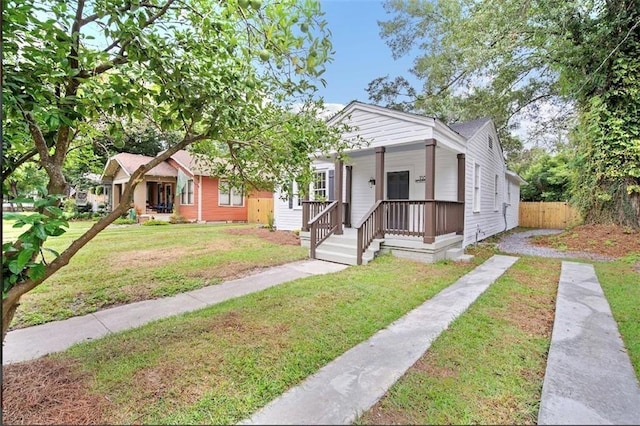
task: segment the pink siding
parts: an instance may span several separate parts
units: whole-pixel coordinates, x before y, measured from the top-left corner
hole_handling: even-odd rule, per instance
[[[202,198],[202,215],[201,219],[204,221],[231,221],[246,222],[248,218],[246,196],[243,207],[218,206],[218,178],[206,176],[202,176],[202,190],[201,194]],[[198,220],[199,193],[200,177],[199,175],[194,176],[172,159],[166,160],[175,168],[180,168],[189,178],[193,179],[194,183],[193,198],[194,204],[190,205],[181,205],[178,199],[177,205],[179,214],[189,220],[193,221]]]

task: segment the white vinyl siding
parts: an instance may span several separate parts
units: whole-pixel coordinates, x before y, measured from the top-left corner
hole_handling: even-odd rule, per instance
[[[481,166],[479,163],[475,163],[474,166],[473,191],[473,212],[480,212],[481,206]]]
[[[463,246],[473,244],[477,239],[482,240],[517,225],[517,205],[507,208],[507,227],[501,206],[502,201],[508,198],[506,184],[501,186],[501,180],[506,172],[506,167],[498,137],[492,122],[487,122],[478,132],[469,139],[467,143],[466,161],[467,165],[466,177],[467,181],[466,185],[465,228]],[[480,165],[479,188],[478,195],[475,191],[475,183],[476,165]],[[515,180],[511,182],[514,199],[519,195],[519,188]],[[488,149],[489,136],[493,137],[493,149]],[[515,199],[513,204],[518,204]],[[496,174],[498,178],[496,184]]]

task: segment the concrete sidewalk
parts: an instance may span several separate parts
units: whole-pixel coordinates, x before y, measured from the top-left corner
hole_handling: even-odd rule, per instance
[[[331,362],[297,386],[292,388],[240,424],[324,424],[350,424],[362,413],[375,404],[385,393],[424,353],[435,339],[462,313],[500,276],[516,261],[517,257],[495,255],[437,295],[367,340],[351,349]]]
[[[640,424],[640,387],[609,306],[591,264],[564,261],[562,266],[557,298],[555,318],[538,419],[538,424],[582,424]]]
[[[258,273],[234,280],[165,298],[143,301],[102,310],[95,313],[8,332],[3,349],[3,365],[37,358],[47,354],[65,350],[74,344],[84,341],[101,337],[107,334],[133,328],[161,318],[192,311],[227,300],[255,292],[289,281],[309,276],[335,272],[345,269],[348,266],[317,260],[304,260],[266,269]]]

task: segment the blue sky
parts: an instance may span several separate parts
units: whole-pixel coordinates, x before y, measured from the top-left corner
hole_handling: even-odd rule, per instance
[[[369,82],[378,77],[388,75],[392,78],[399,75],[409,77],[409,70],[412,65],[413,57],[404,57],[397,60],[392,59],[391,50],[380,37],[379,32],[378,20],[384,21],[390,18],[383,8],[382,0],[320,0],[331,33],[334,51],[333,62],[329,63],[323,77],[327,82],[327,88],[320,87],[319,95],[324,98],[325,103],[337,103],[345,105],[354,100],[369,102],[366,88]]]

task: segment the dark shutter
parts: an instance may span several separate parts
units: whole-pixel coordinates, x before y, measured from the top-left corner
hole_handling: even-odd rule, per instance
[[[334,170],[329,170],[328,173],[328,191],[327,198],[330,202],[334,200]]]
[[[293,208],[293,197],[294,199],[293,190],[293,183],[291,183],[289,188],[290,192],[290,193],[288,196],[288,208],[291,209]]]

